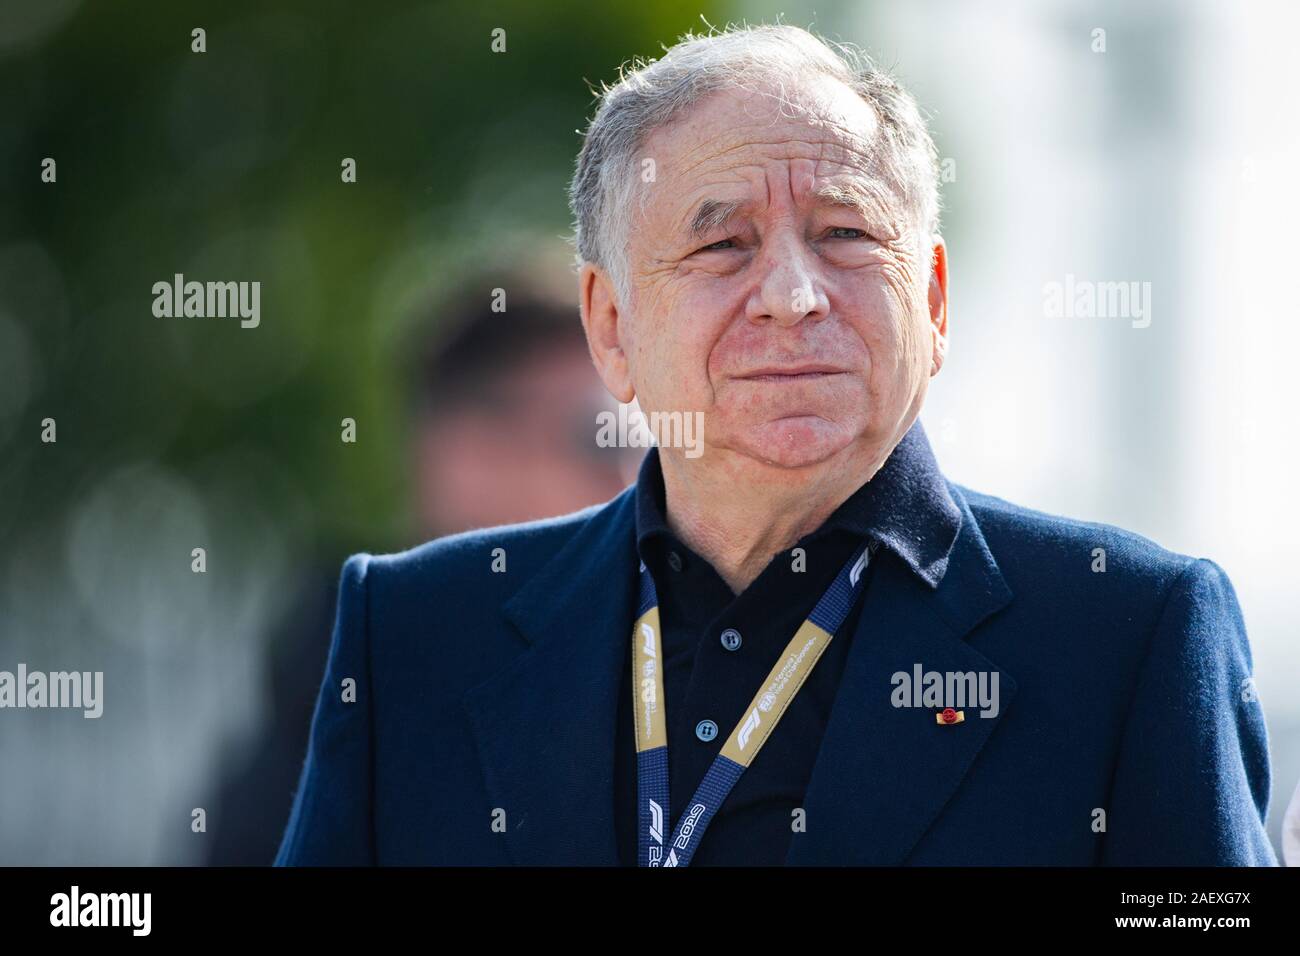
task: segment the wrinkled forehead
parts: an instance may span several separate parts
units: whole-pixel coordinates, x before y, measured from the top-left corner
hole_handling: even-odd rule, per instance
[[[902,198],[883,148],[881,125],[873,109],[849,87],[828,78],[779,86],[771,82],[726,88],[709,95],[648,137],[640,155],[653,161],[654,177],[642,190],[641,212],[650,220],[666,225],[679,219],[706,194],[717,198],[763,200],[761,187],[766,176],[788,170],[795,202],[816,202],[844,188],[878,206],[878,213],[892,219],[901,218]]]

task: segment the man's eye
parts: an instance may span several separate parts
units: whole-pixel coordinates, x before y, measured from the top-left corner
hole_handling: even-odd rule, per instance
[[[869,238],[865,230],[851,227],[832,227],[828,232],[830,238],[844,238],[848,239]],[[843,233],[852,233],[856,235],[835,235]]]
[[[730,239],[724,239],[701,248],[696,252],[710,251],[714,251],[728,248],[728,244],[734,245],[734,240]]]

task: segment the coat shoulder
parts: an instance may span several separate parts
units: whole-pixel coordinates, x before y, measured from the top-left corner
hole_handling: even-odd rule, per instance
[[[1092,521],[1036,509],[950,482],[950,488],[964,500],[996,560],[1014,590],[1018,581],[1024,587],[1040,582],[1047,584],[1063,572],[1083,570],[1120,574],[1138,590],[1164,592],[1199,558],[1166,547],[1141,534],[1106,522]]]
[[[363,559],[372,602],[391,608],[414,602],[422,604],[431,597],[442,597],[454,606],[472,602],[477,595],[498,606],[591,525],[616,521],[620,506],[626,503],[630,488],[611,500],[561,516],[472,530],[437,538],[400,552],[352,556],[350,563]]]

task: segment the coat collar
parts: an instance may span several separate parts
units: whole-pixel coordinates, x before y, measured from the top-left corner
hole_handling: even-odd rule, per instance
[[[876,541],[893,552],[932,590],[943,577],[961,524],[961,514],[941,472],[921,422],[917,418],[876,473],[835,510],[818,531],[836,528]],[[647,560],[647,540],[659,537],[673,537],[666,516],[664,487],[658,449],[652,447],[643,460],[634,489],[637,546],[642,561]]]
[[[908,531],[902,515],[896,520],[895,560],[881,561],[868,594],[804,800],[809,829],[794,839],[786,864],[901,864],[946,803],[1005,713],[1016,690],[1013,678],[964,640],[969,632],[1013,597],[958,486],[941,479],[955,514],[954,538],[940,561],[922,562],[935,578],[916,572],[906,555],[922,556],[927,546]],[[522,865],[618,865],[614,809],[615,728],[626,648],[633,621],[638,567],[635,484],[605,505],[589,511],[582,525],[563,548],[508,601],[503,610],[529,645],[524,653],[464,696],[492,806],[505,809],[510,858]],[[918,663],[927,671],[997,671],[1000,691],[1000,715],[938,727],[930,710],[892,707],[892,673],[911,672]]]

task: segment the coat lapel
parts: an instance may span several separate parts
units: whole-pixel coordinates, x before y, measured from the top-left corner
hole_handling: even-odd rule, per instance
[[[504,838],[513,861],[523,865],[618,865],[614,818],[614,744],[623,666],[635,610],[636,557],[633,486],[597,510],[570,540],[505,606],[505,611],[530,648],[487,681],[470,689],[462,699],[474,731],[491,805],[506,810],[507,831]]]
[[[1016,689],[1012,677],[964,641],[967,633],[1012,598],[963,495],[949,484],[962,519],[946,572],[933,590],[890,553],[875,570],[804,801],[807,830],[794,836],[786,865],[901,865],[956,789],[1007,710]],[[981,718],[976,707],[966,706],[965,722],[949,726],[937,725],[933,708],[893,707],[891,676],[899,671],[911,674],[918,663],[927,672],[998,672],[999,715]]]

